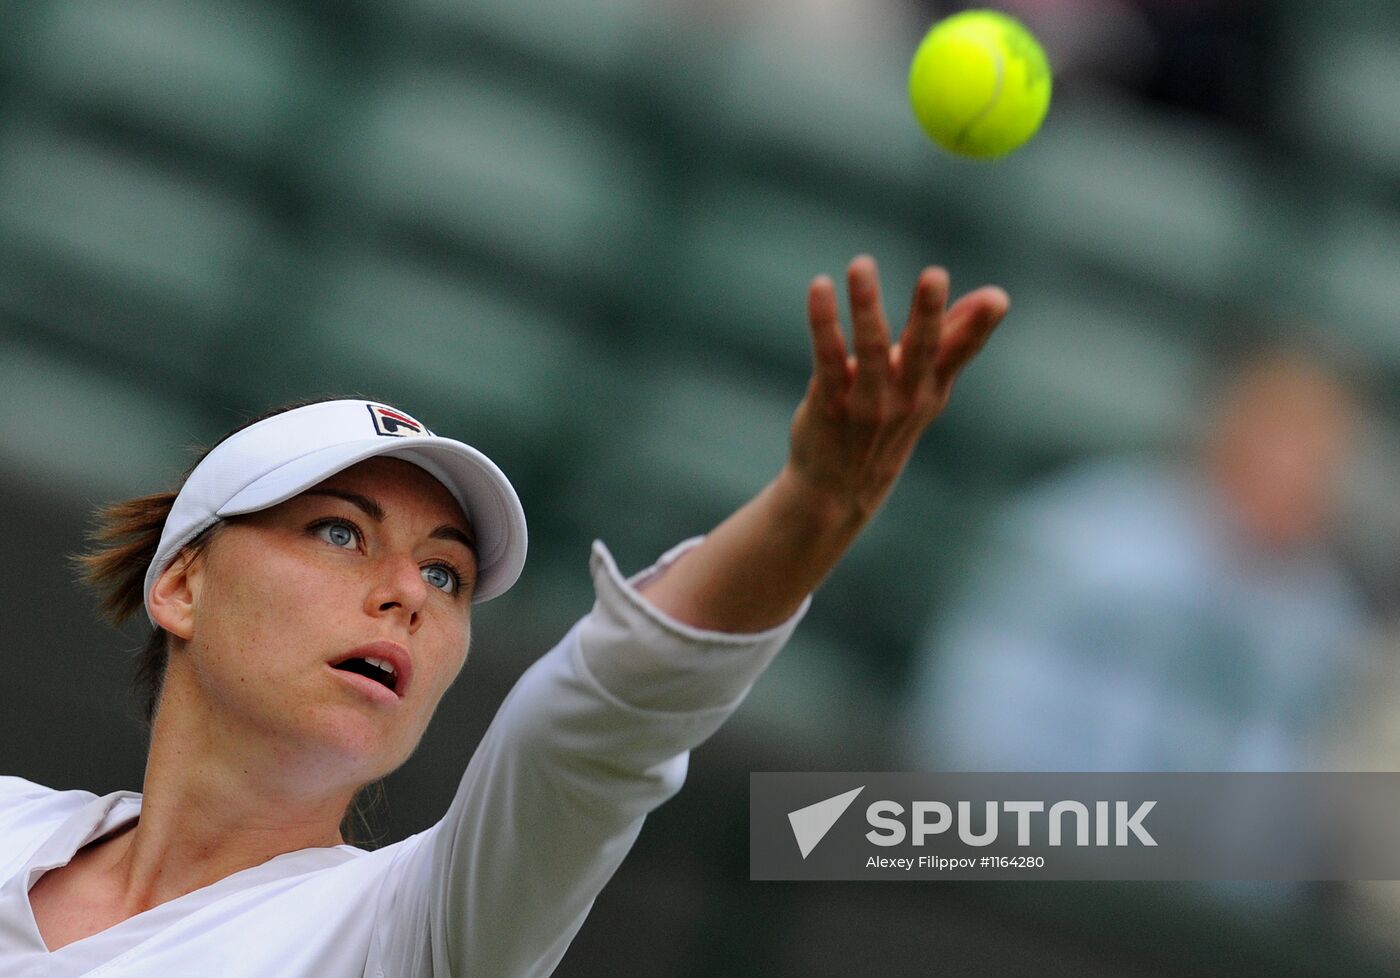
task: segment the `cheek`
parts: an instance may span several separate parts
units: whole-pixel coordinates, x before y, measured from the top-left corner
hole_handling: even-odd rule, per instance
[[[236,646],[240,655],[272,668],[287,660],[289,650],[316,646],[331,638],[336,623],[344,621],[350,596],[349,582],[335,580],[325,568],[312,568],[286,556],[265,551],[257,554],[235,552],[211,566],[206,588],[197,607],[196,629],[204,631],[207,642]]]
[[[448,674],[448,684],[454,681],[463,668],[468,655],[471,632],[470,622],[454,627],[445,638],[444,645],[444,669]]]
[[[463,669],[467,658],[471,631],[469,624],[446,629],[439,642],[435,642],[433,647],[439,650],[434,657],[435,666],[432,699],[432,706],[435,708],[442,695],[453,685]]]

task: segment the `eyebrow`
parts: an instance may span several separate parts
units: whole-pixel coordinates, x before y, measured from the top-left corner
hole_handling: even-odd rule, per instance
[[[372,498],[356,493],[338,489],[320,488],[306,490],[303,495],[329,496],[349,502],[377,521],[382,523],[387,517],[383,507]],[[473,534],[451,524],[441,524],[428,535],[432,538],[458,542],[467,548],[472,554],[474,558],[478,557],[477,545]]]

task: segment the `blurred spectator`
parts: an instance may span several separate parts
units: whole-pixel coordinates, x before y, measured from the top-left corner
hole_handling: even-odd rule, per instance
[[[1268,0],[1007,0],[994,5],[1022,19],[1042,40],[1058,80],[1074,83],[1080,79],[1124,88],[1148,100],[1233,123],[1260,136],[1272,131],[1279,84],[1280,44],[1279,5]],[[937,15],[985,4],[922,0]]]
[[[1005,541],[963,605],[930,637],[928,658],[914,690],[911,759],[920,767],[949,770],[1304,771],[1320,759],[1319,725],[1337,712],[1364,661],[1367,622],[1361,597],[1328,549],[1328,532],[1352,443],[1358,405],[1344,383],[1324,367],[1298,354],[1274,353],[1254,359],[1232,376],[1212,410],[1210,428],[1192,461],[1133,459],[1093,463],[1031,493],[1004,521]]]
[[[1140,91],[1145,97],[1192,111],[1225,119],[1262,136],[1273,127],[1279,86],[1280,42],[1278,19],[1280,5],[1270,0],[1136,0],[1147,20],[1158,47],[1158,58]]]

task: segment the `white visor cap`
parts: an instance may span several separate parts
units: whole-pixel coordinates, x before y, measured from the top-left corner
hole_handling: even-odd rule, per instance
[[[311,404],[264,419],[226,438],[197,465],[181,488],[165,524],[159,546],[146,575],[144,589],[148,618],[150,592],[159,575],[184,546],[222,517],[255,512],[281,503],[360,461],[382,455],[406,459],[432,474],[453,494],[474,529],[478,553],[477,582],[473,604],[501,595],[514,584],[523,569],[528,545],[524,511],[512,484],[488,457],[463,442],[437,436],[410,415],[383,404],[361,400],[335,400]]]

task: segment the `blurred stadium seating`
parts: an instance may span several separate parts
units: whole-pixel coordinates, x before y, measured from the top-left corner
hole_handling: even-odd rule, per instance
[[[0,12],[0,375],[8,405],[43,405],[45,426],[0,426],[6,492],[40,494],[80,519],[90,504],[165,485],[186,463],[180,449],[278,401],[320,392],[363,392],[397,402],[489,451],[517,480],[532,520],[531,570],[477,642],[507,648],[496,670],[521,664],[517,643],[557,634],[586,607],[586,542],[601,536],[633,571],[684,536],[703,531],[775,474],[807,371],[804,285],[863,250],[878,256],[896,320],[921,263],[947,264],[957,290],[996,279],[1013,293],[1013,312],[876,524],[820,593],[805,632],[735,721],[775,753],[880,764],[889,714],[928,616],[937,613],[994,505],[1042,470],[1103,449],[1167,444],[1193,420],[1192,392],[1220,347],[1277,318],[1349,350],[1379,391],[1400,382],[1400,194],[1400,31],[1384,6],[1293,4],[1286,130],[1272,146],[1092,89],[1063,92],[1037,142],[997,168],[951,160],[921,140],[904,106],[903,72],[914,43],[881,59],[798,57],[626,0],[355,3],[36,0]],[[1248,946],[1276,974],[1308,973],[1268,947],[1279,935],[1265,929]],[[1396,472],[1376,467],[1356,497],[1388,506]],[[1390,398],[1374,437],[1400,445],[1400,398]],[[1233,974],[1223,950],[1194,973]],[[1014,920],[1039,913],[1034,895],[1005,912]]]

